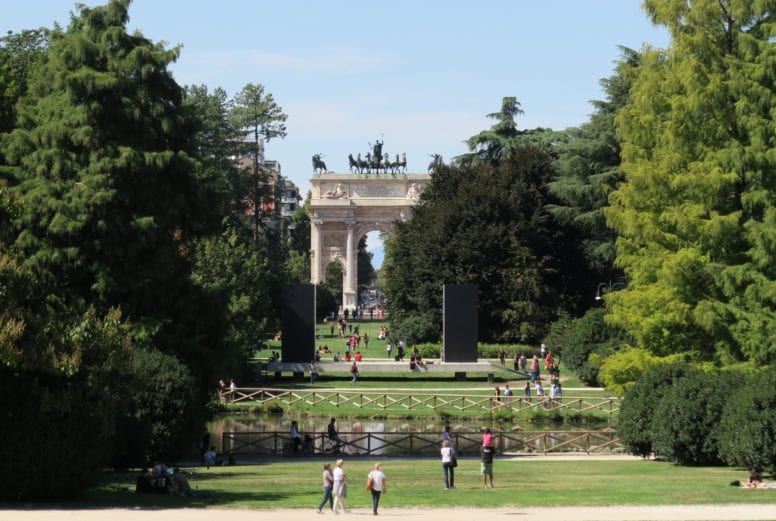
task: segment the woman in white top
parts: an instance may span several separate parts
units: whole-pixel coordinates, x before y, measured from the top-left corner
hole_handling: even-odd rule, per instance
[[[338,507],[342,512],[346,512],[344,502],[347,493],[346,486],[347,477],[343,469],[344,462],[341,458],[336,461],[336,467],[333,472],[333,487],[334,501],[333,510],[336,515],[338,512]]]
[[[452,461],[454,453],[449,441],[443,439],[441,451],[441,457],[443,469],[445,489],[455,488],[454,485],[454,469]]]
[[[387,487],[384,473],[382,471],[382,467],[380,463],[376,463],[373,470],[368,475],[368,480],[371,480],[371,487],[373,511],[373,515],[378,515],[378,507],[381,493],[387,493]]]

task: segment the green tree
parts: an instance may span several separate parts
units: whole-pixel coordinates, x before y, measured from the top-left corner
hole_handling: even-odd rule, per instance
[[[66,30],[53,30],[46,60],[32,70],[27,93],[18,104],[17,127],[2,138],[2,151],[11,168],[10,192],[14,200],[25,202],[11,217],[9,246],[34,285],[22,305],[25,330],[15,341],[23,356],[14,366],[64,375],[65,379],[51,379],[52,385],[73,386],[76,380],[92,386],[102,372],[83,360],[74,335],[88,326],[96,329],[120,308],[122,340],[177,357],[193,376],[193,394],[202,404],[214,386],[215,373],[223,356],[223,317],[217,304],[191,281],[191,255],[193,240],[218,222],[209,209],[214,187],[196,176],[196,125],[183,105],[183,93],[167,68],[179,53],[126,31],[129,0],[112,0],[104,7],[89,8],[81,6]],[[78,387],[79,399],[95,398],[94,408],[104,403],[89,388]],[[202,408],[186,407],[179,414],[198,414],[190,423],[202,420]],[[104,352],[95,349],[110,360],[110,343],[106,341]],[[69,405],[63,402],[51,411],[66,412]],[[88,451],[94,446],[87,440],[79,446]],[[114,405],[103,410],[127,411]],[[109,420],[103,431],[110,433]]]
[[[233,124],[247,135],[251,136],[253,140],[245,150],[249,151],[253,159],[253,173],[254,183],[252,187],[252,193],[254,224],[254,235],[258,237],[261,219],[261,204],[265,197],[275,197],[265,191],[269,185],[267,173],[262,167],[263,151],[263,144],[277,137],[284,138],[286,134],[285,122],[287,118],[271,93],[266,93],[263,84],[247,84],[233,99],[230,107],[229,116]]]
[[[386,242],[386,261],[381,271],[385,272],[389,312],[399,323],[405,315],[423,315],[433,323],[441,324],[441,288],[444,283],[471,283],[479,285],[480,333],[485,341],[540,341],[558,309],[565,306],[565,295],[574,294],[573,281],[563,264],[573,262],[575,248],[569,236],[555,225],[543,208],[548,201],[544,187],[552,175],[551,158],[545,148],[534,145],[521,145],[507,158],[497,163],[487,162],[440,168],[425,189],[410,221],[397,224],[396,235]],[[564,251],[565,259],[558,258],[556,251]]]
[[[310,281],[310,264],[311,222],[309,206],[311,198],[311,192],[308,192],[304,205],[300,206],[293,214],[289,225],[289,234],[290,236],[288,246],[289,253],[285,263],[287,276],[289,282],[307,283]]]
[[[367,250],[368,246],[367,241],[367,237],[365,234],[359,241],[357,255],[357,273],[359,288],[359,295],[360,297],[361,288],[365,286],[371,286],[376,277],[376,272],[372,264],[373,254]]]
[[[737,388],[726,402],[719,427],[719,448],[720,456],[731,465],[739,466],[749,469],[767,470],[771,473],[776,473],[776,371],[773,366],[749,375],[739,382]]]
[[[772,174],[776,166],[773,145],[776,140],[773,112],[776,101],[774,1],[750,2],[727,0],[688,3],[683,0],[646,0],[645,9],[654,23],[667,27],[672,37],[668,51],[645,50],[627,105],[617,117],[622,146],[624,181],[612,195],[605,215],[618,234],[617,263],[629,275],[629,288],[608,295],[612,320],[627,330],[641,346],[660,356],[684,350],[723,364],[743,359],[766,364],[776,359],[776,280],[776,212]]]
[[[684,465],[718,465],[722,463],[718,444],[720,436],[720,421],[727,402],[743,380],[742,375],[732,371],[720,373],[694,369],[673,382],[656,408],[652,424],[653,441],[655,453],[659,456]]]
[[[562,337],[559,342],[547,342],[548,347],[560,356],[565,367],[572,371],[583,381],[589,385],[598,385],[598,366],[590,361],[591,355],[595,354],[599,357],[605,357],[620,349],[630,341],[623,331],[616,327],[608,324],[604,321],[605,309],[601,308],[593,308],[580,318],[572,320],[568,323],[561,321],[553,324],[552,331],[562,330]]]
[[[35,30],[26,30],[15,34],[9,31],[7,35],[0,38],[0,133],[9,132],[14,127],[16,119],[16,103],[28,90],[29,78],[34,68],[40,64],[45,58],[49,35],[49,31],[43,28]]]
[[[676,380],[682,378],[687,372],[687,367],[679,364],[658,364],[639,377],[624,395],[621,405],[618,423],[618,433],[621,441],[628,451],[634,454],[645,457],[650,455],[654,450],[653,441],[655,437],[653,433],[654,414],[662,399]]]
[[[196,123],[194,138],[199,160],[197,172],[198,178],[214,186],[213,195],[217,197],[209,204],[215,214],[224,215],[230,220],[243,222],[253,185],[250,177],[240,170],[234,159],[241,151],[242,130],[235,125],[230,117],[230,102],[224,89],[217,88],[210,92],[206,86],[187,86],[185,92],[184,105]]]
[[[490,129],[482,131],[466,141],[473,158],[496,161],[500,159],[511,150],[515,139],[519,134],[516,118],[524,113],[520,103],[514,95],[502,98],[502,106],[499,112],[487,114],[488,118],[496,120],[496,122]]]
[[[548,186],[549,192],[559,200],[559,204],[550,204],[547,209],[559,222],[573,226],[582,234],[582,246],[591,274],[589,294],[593,294],[596,284],[603,280],[616,280],[622,278],[622,273],[614,268],[616,234],[606,226],[603,210],[608,204],[608,196],[622,178],[620,170],[620,146],[616,136],[614,119],[617,111],[627,103],[632,79],[640,60],[640,53],[621,46],[621,56],[614,75],[599,81],[607,98],[603,101],[592,101],[595,111],[586,124],[566,130],[566,138],[556,146],[558,157],[555,163],[558,175]]]
[[[277,328],[277,318],[272,305],[272,295],[280,283],[279,276],[270,267],[266,241],[254,244],[242,223],[226,226],[219,236],[203,238],[196,243],[197,252],[193,274],[194,281],[203,291],[225,307],[225,349],[232,355],[223,357],[231,364],[221,368],[227,374],[240,374],[244,372],[246,362],[253,356],[256,343]]]

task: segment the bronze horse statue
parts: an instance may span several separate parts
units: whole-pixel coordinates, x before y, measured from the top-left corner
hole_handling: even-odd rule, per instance
[[[314,172],[318,173],[318,172],[322,173],[327,171],[326,163],[322,160],[323,154],[316,154],[312,156],[312,160]]]
[[[352,154],[349,154],[348,156],[350,172],[353,173],[355,169],[356,173],[361,173],[361,167],[358,161],[354,158]]]

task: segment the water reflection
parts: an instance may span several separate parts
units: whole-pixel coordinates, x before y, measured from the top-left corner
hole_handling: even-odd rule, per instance
[[[309,435],[314,441],[316,453],[326,451],[328,439],[325,435],[329,419],[324,417],[295,418],[290,416],[272,415],[221,415],[209,423],[208,429],[221,452],[234,451],[240,453],[275,454],[282,453],[282,447],[287,438],[292,419],[296,419],[302,436]],[[481,442],[481,432],[487,427],[505,434],[496,437],[497,448],[501,451],[540,452],[556,446],[568,446],[570,451],[580,450],[581,445],[573,440],[580,437],[578,431],[600,431],[594,438],[600,437],[602,442],[617,436],[606,422],[581,425],[517,423],[490,423],[485,419],[452,419],[450,424],[459,452],[476,452]],[[337,430],[347,436],[349,444],[345,451],[351,453],[390,454],[432,454],[438,451],[440,435],[444,427],[443,421],[430,419],[359,419],[337,418]]]

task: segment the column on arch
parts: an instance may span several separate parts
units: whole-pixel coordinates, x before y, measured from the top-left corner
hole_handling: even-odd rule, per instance
[[[355,243],[355,231],[353,222],[346,222],[347,237],[346,244],[346,265],[345,274],[343,282],[343,308],[347,308],[353,310],[356,306],[357,267],[357,246]]]
[[[311,222],[311,249],[310,253],[311,269],[311,284],[318,284],[322,282],[321,272],[322,270],[321,262],[322,256],[322,242],[321,237],[322,233],[321,228],[322,220],[318,219],[313,219]]]

